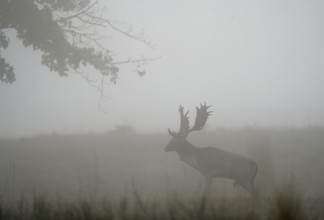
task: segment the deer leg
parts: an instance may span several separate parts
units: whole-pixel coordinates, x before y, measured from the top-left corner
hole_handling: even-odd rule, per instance
[[[259,202],[259,199],[257,191],[254,186],[252,182],[251,184],[251,187],[250,192],[251,190],[250,194],[251,192],[252,198],[255,200],[253,201]]]
[[[254,201],[258,201],[258,195],[257,191],[254,186],[253,183],[245,183],[247,184],[242,184],[242,186],[245,190],[249,192]]]
[[[209,176],[205,176],[205,187],[204,196],[208,198],[210,197],[211,189],[212,179],[213,178]]]

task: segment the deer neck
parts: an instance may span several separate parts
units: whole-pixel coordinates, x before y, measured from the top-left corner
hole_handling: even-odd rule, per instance
[[[189,142],[185,140],[183,144],[181,146],[180,145],[176,151],[178,154],[181,160],[188,164],[189,165],[195,168],[198,168],[197,153],[198,148],[193,145]]]

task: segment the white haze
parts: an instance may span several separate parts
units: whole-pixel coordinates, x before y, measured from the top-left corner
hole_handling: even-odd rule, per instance
[[[105,94],[109,97],[103,104],[106,114],[101,113],[98,109],[99,93],[77,74],[62,78],[41,65],[39,53],[23,47],[19,41],[12,40],[11,45],[4,53],[10,63],[14,65],[18,81],[12,85],[0,84],[0,136],[13,137],[55,132],[60,133],[80,133],[92,131],[107,131],[117,125],[131,125],[139,132],[164,132],[169,127],[177,129],[179,120],[177,110],[179,103],[190,109],[193,121],[195,107],[199,102],[204,101],[213,106],[213,115],[208,122],[208,128],[225,127],[242,127],[250,125],[265,126],[293,126],[324,125],[324,101],[323,97],[324,73],[324,1],[211,1],[167,0],[160,1],[144,0],[111,0],[101,2],[107,5],[106,16],[120,23],[124,27],[132,23],[134,31],[144,29],[147,38],[157,45],[155,51],[114,32],[113,40],[107,41],[107,47],[114,49],[117,55],[115,59],[122,60],[142,54],[148,57],[162,57],[146,66],[147,76],[139,77],[134,70],[135,66],[123,66],[120,70],[120,77],[116,86],[111,84],[105,87]]]

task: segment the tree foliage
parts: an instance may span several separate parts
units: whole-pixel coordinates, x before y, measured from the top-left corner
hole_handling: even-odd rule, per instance
[[[121,30],[114,25],[110,20],[103,17],[103,8],[99,5],[97,1],[87,0],[0,0],[0,81],[7,83],[13,83],[16,79],[14,68],[1,54],[2,51],[8,47],[10,40],[8,36],[9,30],[14,30],[18,39],[21,40],[25,47],[31,47],[35,50],[41,51],[41,62],[52,71],[56,72],[62,76],[67,76],[71,71],[78,72],[82,67],[91,66],[102,74],[102,76],[108,76],[112,82],[116,82],[119,64],[132,63],[139,65],[144,62],[149,60],[142,57],[142,58],[134,60],[130,59],[123,61],[114,62],[112,52],[103,46],[102,41],[107,37],[101,34],[100,30],[110,28],[111,31],[116,31],[133,39],[141,42],[151,47],[151,43],[145,40],[143,33],[133,33]],[[141,69],[139,74],[143,73]]]

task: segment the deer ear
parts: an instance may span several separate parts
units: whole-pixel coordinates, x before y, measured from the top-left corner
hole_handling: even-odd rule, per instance
[[[168,128],[168,133],[173,137],[175,137],[177,135],[169,129]]]

